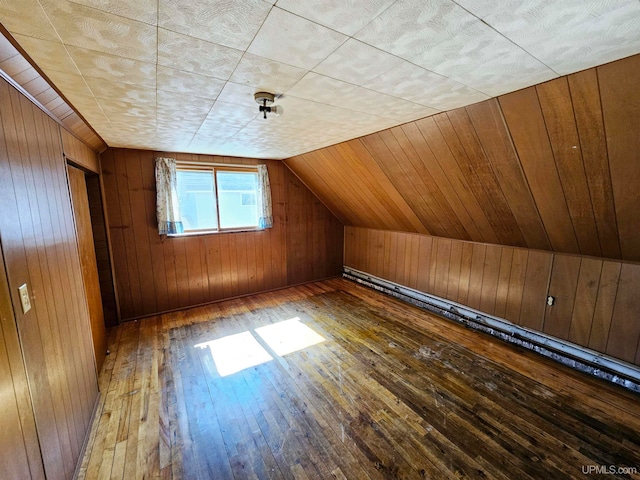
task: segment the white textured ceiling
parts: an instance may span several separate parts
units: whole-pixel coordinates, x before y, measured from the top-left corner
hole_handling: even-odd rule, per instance
[[[640,52],[640,0],[371,0],[367,1],[341,0],[0,0],[0,21],[109,146],[269,158],[285,158],[521,88]],[[284,116],[262,119],[252,94],[262,90],[284,95],[278,102],[285,108]]]

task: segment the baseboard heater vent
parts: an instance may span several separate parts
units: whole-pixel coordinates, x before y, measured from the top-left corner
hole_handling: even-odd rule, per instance
[[[504,341],[517,345],[545,356],[574,369],[613,383],[640,394],[640,368],[636,366],[575,344],[526,328],[448,300],[418,291],[349,267],[343,267],[343,277],[360,284],[394,297],[418,307],[462,324],[468,327],[491,335]]]

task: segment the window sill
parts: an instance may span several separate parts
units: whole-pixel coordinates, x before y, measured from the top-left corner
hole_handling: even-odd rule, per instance
[[[212,230],[194,231],[190,231],[182,233],[176,234],[168,234],[167,237],[176,238],[193,236],[206,235],[215,235],[232,233],[239,233],[260,232],[268,229],[262,229],[255,227],[257,228],[226,229],[224,230]]]

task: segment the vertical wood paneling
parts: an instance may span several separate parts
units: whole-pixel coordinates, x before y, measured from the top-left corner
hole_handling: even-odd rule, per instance
[[[433,290],[435,294],[441,297],[446,297],[448,285],[451,249],[452,240],[439,238],[437,244],[438,244],[435,271],[435,281]]]
[[[433,263],[431,259],[432,249],[434,239],[431,237],[421,236],[419,242],[419,258],[418,262],[420,266],[417,287],[419,290],[427,292],[432,290],[429,289],[430,281],[429,274],[430,276],[430,265]]]
[[[436,116],[418,120],[416,124],[434,155],[437,162],[447,178],[446,183],[442,183],[444,188],[451,187],[447,197],[460,221],[470,235],[470,239],[477,239],[481,241],[497,243],[498,239],[476,199],[470,189],[447,142],[447,137],[454,135],[447,127],[448,123],[443,113]]]
[[[550,249],[550,244],[535,203],[530,192],[511,138],[508,131],[497,98],[465,107],[487,159],[491,164],[493,171],[506,198],[509,206],[519,226],[528,247],[539,249]]]
[[[582,258],[581,262],[572,315],[569,336],[569,341],[582,345],[589,345],[590,330],[592,325],[602,269],[602,261],[590,258]]]
[[[16,326],[4,261],[0,260],[0,401],[2,407],[0,411],[0,448],[4,459],[0,464],[0,478],[9,480],[36,479],[44,479],[44,472],[31,400],[29,394],[29,388]],[[0,244],[0,259],[4,258],[2,254],[2,247]]]
[[[568,79],[583,160],[584,168],[600,243],[602,255],[611,258],[620,258],[620,245],[618,235],[618,228],[612,190],[600,95],[596,70],[592,68],[568,76]]]
[[[103,156],[105,195],[107,202],[108,226],[112,237],[115,272],[122,318],[126,319],[280,287],[335,275],[339,273],[342,265],[343,229],[340,222],[281,161],[267,161],[272,191],[274,227],[264,231],[161,238],[158,234],[155,212],[155,188],[154,157],[166,154],[140,150],[108,149]],[[176,154],[182,160],[257,164],[258,160]]]
[[[525,242],[519,227],[505,198],[501,188],[481,146],[468,114],[464,108],[459,108],[437,117],[448,120],[440,123],[442,130],[445,125],[449,135],[445,138],[455,158],[473,193],[486,215],[488,220],[500,243],[508,245],[525,246]]]
[[[622,258],[629,260],[640,260],[640,238],[637,221],[640,204],[638,189],[640,182],[640,137],[636,129],[640,122],[640,91],[637,87],[637,81],[640,75],[640,55],[631,57],[607,64],[597,68],[609,163]]]
[[[486,249],[484,261],[482,282],[480,306],[480,310],[491,314],[495,314],[496,300],[500,270],[501,258],[501,253],[504,247],[493,246],[489,245]]]
[[[502,318],[506,318],[506,312],[508,301],[508,297],[513,258],[515,249],[509,248],[501,248],[500,264],[496,292],[495,315]]]
[[[536,87],[559,176],[576,236],[580,254],[599,256],[601,252],[588,185],[583,165],[581,149],[567,79],[564,77],[541,84]]]
[[[530,251],[528,255],[526,272],[523,290],[522,303],[519,321],[519,324],[536,330],[541,331],[543,325],[546,301],[546,293],[552,264],[553,256],[544,252]]]
[[[605,352],[608,340],[613,312],[618,286],[622,263],[609,261],[604,261],[602,269],[591,328],[588,347],[601,352]]]
[[[453,196],[452,187],[444,172],[437,162],[434,153],[429,146],[415,121],[392,129],[393,134],[403,146],[404,150],[408,151],[407,155],[412,164],[415,173],[412,178],[423,183],[424,195],[430,202],[431,209],[436,215],[438,222],[428,227],[435,232],[443,232],[438,235],[461,239],[467,239],[471,238],[465,227],[456,214],[454,208],[459,206],[459,199]]]
[[[535,330],[639,364],[637,345],[640,335],[640,324],[636,321],[640,307],[637,292],[640,276],[640,265],[622,262],[606,261],[578,255],[552,254],[548,252],[446,239],[417,234],[376,230],[347,226],[345,230],[345,265],[473,308]],[[546,301],[547,295],[555,296],[555,305],[547,306]],[[415,284],[411,280],[414,269],[417,273]]]
[[[482,282],[484,271],[484,265],[487,246],[483,244],[473,244],[473,251],[472,256],[467,300],[466,304],[473,308],[478,309],[480,308],[482,289]]]
[[[0,84],[0,117],[2,124],[0,134],[0,234],[11,294],[29,385],[45,473],[48,478],[70,478],[73,474],[97,395],[97,383],[87,308],[84,295],[78,252],[59,126],[1,79]],[[31,295],[32,311],[22,314],[17,288],[24,283],[28,285]]]
[[[61,134],[63,150],[66,158],[76,164],[94,173],[99,174],[100,172],[100,168],[99,155],[72,134],[65,129],[61,129]]]
[[[606,353],[622,359],[630,363],[638,363],[637,357],[636,357],[640,335],[640,322],[637,317],[640,310],[640,296],[637,291],[640,284],[640,265],[634,264],[622,264],[620,275],[607,344]]]
[[[507,297],[507,303],[505,313],[505,318],[517,324],[520,324],[520,319],[526,274],[529,252],[525,250],[514,249],[510,275],[509,276],[509,283]]]
[[[462,255],[460,269],[460,273],[458,289],[458,303],[466,304],[468,299],[469,285],[473,252],[473,244],[469,243],[464,243],[462,246]]]
[[[325,278],[336,274],[342,268],[343,228],[339,221],[310,191],[288,168],[284,168],[286,219],[287,225],[286,232],[287,284],[296,284],[315,279]],[[255,266],[255,261],[248,264]],[[256,285],[252,291],[257,291]],[[318,259],[310,262],[309,259]]]
[[[460,284],[460,274],[464,243],[455,241],[451,241],[451,246],[449,270],[448,285],[446,294],[446,298],[454,301],[458,301]]]
[[[555,297],[555,301],[554,305],[545,307],[545,315],[543,329],[544,332],[556,337],[568,340],[580,268],[580,257],[564,255],[556,255],[554,258],[552,272],[549,287],[549,294]],[[545,298],[539,300],[544,304]]]
[[[554,158],[535,87],[532,87],[499,97],[499,101],[529,185],[544,224],[553,249],[562,252],[578,252],[578,246]]]

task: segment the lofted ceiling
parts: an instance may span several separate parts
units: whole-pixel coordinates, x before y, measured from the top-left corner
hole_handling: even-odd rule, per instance
[[[370,1],[332,0],[305,1],[287,0],[0,0],[0,22],[46,75],[109,146],[265,158],[286,158],[480,101],[640,52],[640,2],[636,0],[374,0]],[[252,95],[261,89],[284,96],[277,101],[285,110],[284,116],[262,119]]]
[[[638,212],[640,208],[640,137],[637,132],[640,121],[640,54],[480,102],[286,159],[286,163],[344,224],[383,230],[425,233],[441,237],[640,262],[640,237],[638,233]]]

